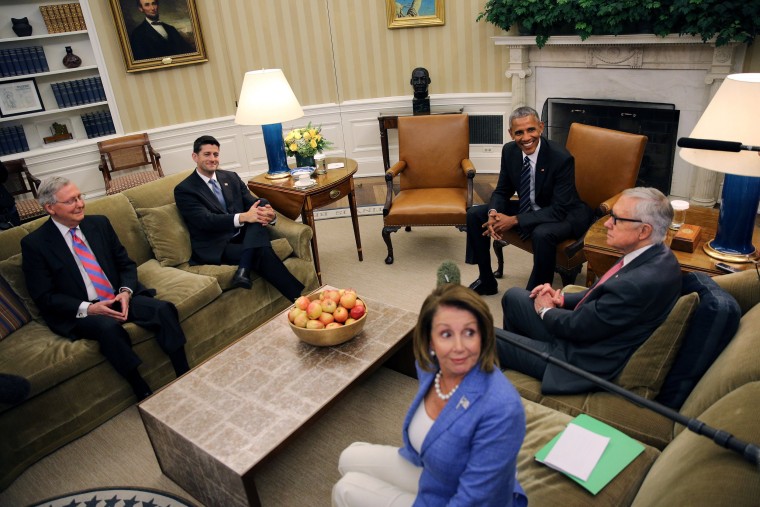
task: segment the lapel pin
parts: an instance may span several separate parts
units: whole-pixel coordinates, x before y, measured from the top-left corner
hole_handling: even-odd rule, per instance
[[[467,396],[462,396],[459,401],[455,409],[459,409],[461,407],[466,410],[469,406],[469,400],[465,397]]]

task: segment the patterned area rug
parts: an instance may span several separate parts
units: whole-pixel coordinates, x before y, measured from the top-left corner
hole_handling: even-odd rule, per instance
[[[197,507],[195,504],[166,492],[144,488],[119,487],[86,490],[50,499],[32,505],[29,507]]]

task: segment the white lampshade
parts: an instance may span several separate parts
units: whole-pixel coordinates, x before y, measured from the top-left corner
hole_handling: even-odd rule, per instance
[[[304,113],[281,69],[264,69],[256,71],[250,71],[245,74],[240,94],[235,120],[235,124],[246,125],[261,125],[274,124],[296,119],[302,117]]]
[[[704,112],[689,137],[699,139],[739,142],[743,145],[760,146],[760,73],[730,74],[724,81]],[[760,177],[760,154],[756,151],[727,152],[686,148],[681,148],[679,152],[680,157],[693,165],[715,171],[745,176]]]

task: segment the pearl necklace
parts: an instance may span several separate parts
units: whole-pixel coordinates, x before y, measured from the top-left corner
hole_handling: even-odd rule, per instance
[[[437,395],[441,400],[446,401],[451,398],[458,388],[459,384],[458,384],[447,394],[442,394],[440,387],[441,371],[439,370],[435,376],[434,385],[435,391]]]

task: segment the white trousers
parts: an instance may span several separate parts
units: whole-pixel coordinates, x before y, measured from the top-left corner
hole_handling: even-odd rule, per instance
[[[354,442],[341,453],[338,467],[342,477],[334,486],[332,492],[332,506],[337,507],[410,507],[415,501],[422,468],[414,465],[399,455],[397,447],[359,442]]]

